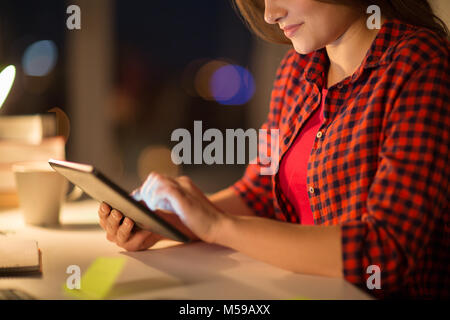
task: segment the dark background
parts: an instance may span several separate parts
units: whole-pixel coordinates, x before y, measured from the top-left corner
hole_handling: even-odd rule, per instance
[[[177,128],[185,128],[193,132],[193,121],[202,120],[204,129],[218,127],[224,134],[226,128],[257,128],[267,112],[272,78],[258,80],[252,60],[255,55],[255,44],[259,41],[248,30],[234,9],[230,0],[167,1],[163,0],[141,1],[101,0],[67,1],[56,0],[34,1],[0,1],[0,66],[15,65],[17,70],[15,83],[2,109],[0,115],[13,115],[43,113],[56,107],[63,111],[70,120],[71,132],[66,145],[66,159],[91,163],[99,167],[119,183],[130,189],[141,183],[147,171],[158,170],[174,175],[189,174],[206,192],[213,192],[229,185],[241,176],[245,165],[181,165],[174,169],[167,159],[167,152],[177,143],[170,141],[171,132]],[[214,58],[247,68],[255,78],[256,96],[264,96],[264,103],[256,121],[249,106],[255,99],[241,105],[225,106],[213,100],[206,100],[194,92],[194,76],[201,66]],[[106,16],[109,22],[107,29],[110,36],[106,42],[104,56],[109,62],[106,84],[107,92],[101,100],[89,99],[89,93],[84,93],[91,109],[87,112],[79,112],[78,91],[72,89],[76,86],[83,86],[90,76],[105,72],[92,66],[80,77],[73,75],[73,70],[90,62],[89,48],[79,48],[87,37],[100,30]],[[27,76],[23,71],[22,60],[25,51],[32,44],[41,40],[50,40],[55,43],[58,53],[56,65],[47,75],[40,77]],[[77,4],[81,9],[81,31],[67,29],[66,21],[69,16],[65,11],[70,4]],[[286,48],[278,49],[276,58],[269,67],[271,77]],[[142,151],[158,149],[142,158]],[[96,127],[99,122],[107,122],[107,128]],[[83,58],[78,50],[88,52]],[[105,101],[102,108],[95,101]],[[98,131],[99,136],[109,137],[95,140]],[[158,152],[165,148],[163,155],[158,157]],[[100,34],[97,41],[105,41]],[[159,160],[154,163],[155,155]]]

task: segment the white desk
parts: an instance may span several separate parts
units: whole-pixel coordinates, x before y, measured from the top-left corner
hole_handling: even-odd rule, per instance
[[[66,269],[69,265],[78,265],[83,273],[97,257],[126,257],[125,267],[107,297],[109,299],[291,299],[297,297],[316,299],[370,299],[370,296],[343,280],[338,279],[296,274],[265,264],[233,250],[219,246],[197,243],[185,245],[170,241],[162,241],[150,250],[138,252],[127,252],[107,241],[103,230],[99,227],[97,215],[98,204],[92,200],[79,203],[66,204],[63,209],[60,228],[53,229],[25,226],[19,210],[0,211],[0,231],[14,231],[6,236],[37,240],[42,253],[43,272],[41,277],[0,278],[0,288],[12,288],[21,289],[39,299],[73,299],[61,289],[67,278]],[[0,234],[0,241],[5,236]]]

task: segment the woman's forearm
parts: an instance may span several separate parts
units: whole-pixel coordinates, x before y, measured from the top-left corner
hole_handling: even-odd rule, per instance
[[[219,222],[214,241],[215,243],[232,248],[256,259],[294,272],[335,277],[342,277],[341,235],[340,226],[304,226],[257,217],[250,217],[231,215],[227,215]]]
[[[294,272],[337,277],[342,277],[341,235],[339,226],[304,226],[257,217],[244,202],[230,187],[209,196],[210,201],[227,214],[219,224],[216,240],[217,244],[223,245],[244,253],[254,258]]]
[[[209,200],[216,206],[221,210],[228,213],[233,215],[248,216],[254,216],[255,214],[235,192],[231,188],[227,188],[208,196]]]

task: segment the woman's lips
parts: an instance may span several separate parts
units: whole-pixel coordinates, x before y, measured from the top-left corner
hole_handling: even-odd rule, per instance
[[[285,36],[289,38],[291,38],[301,26],[304,23],[300,23],[302,24],[291,25],[284,28],[283,28]]]

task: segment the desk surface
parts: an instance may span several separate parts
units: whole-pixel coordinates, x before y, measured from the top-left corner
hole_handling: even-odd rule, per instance
[[[98,224],[97,212],[98,204],[93,201],[65,204],[61,214],[61,226],[55,229],[25,226],[19,210],[0,211],[0,231],[7,232],[7,237],[37,240],[42,253],[43,274],[39,277],[30,277],[0,278],[0,288],[10,288],[21,289],[39,299],[73,299],[61,289],[67,278],[66,270],[69,265],[78,265],[83,273],[97,257],[126,257],[125,266],[106,299],[287,299],[300,298],[323,299],[370,299],[370,296],[341,279],[295,274],[253,259],[236,251],[223,247],[199,242],[186,245],[171,241],[162,241],[151,249],[139,252],[127,252],[106,240],[105,234]],[[0,240],[5,236],[0,234]]]

